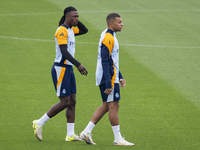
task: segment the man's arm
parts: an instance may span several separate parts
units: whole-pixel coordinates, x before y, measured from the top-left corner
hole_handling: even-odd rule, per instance
[[[77,26],[79,29],[79,33],[75,34],[75,36],[84,34],[88,32],[88,30],[85,26],[84,24],[79,21],[78,22]]]
[[[73,64],[77,67],[78,67],[82,64],[80,63],[74,58],[72,56],[67,50],[67,44],[62,44],[64,45],[59,45],[62,55]]]
[[[72,56],[67,50],[67,44],[62,44],[64,45],[59,45],[62,55],[74,65],[76,66],[79,71],[82,75],[87,75],[88,73],[84,66],[73,57]]]
[[[126,85],[126,83],[120,71],[119,72],[119,77],[120,87],[125,87]]]
[[[109,49],[103,44],[102,43],[101,52],[102,64],[103,70],[103,74],[105,78],[106,86],[106,90],[103,92],[108,95],[112,92],[112,87],[110,74],[109,67],[109,54],[110,56],[109,52]]]
[[[123,77],[120,71],[119,72],[119,80],[123,79]]]
[[[112,88],[111,81],[110,73],[109,68],[109,57],[110,53],[109,55],[109,50],[106,45],[102,44],[101,51],[102,66],[103,70],[103,74],[105,79],[106,85],[106,89],[110,89]]]

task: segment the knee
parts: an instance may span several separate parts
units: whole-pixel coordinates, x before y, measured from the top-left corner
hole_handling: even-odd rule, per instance
[[[66,98],[60,98],[61,102],[60,100],[60,105],[63,109],[68,107],[70,104],[70,99],[65,97]]]
[[[104,102],[101,107],[107,112],[108,110],[109,112],[109,106],[107,102]]]
[[[114,107],[116,107],[114,108],[118,110],[119,108],[119,103],[116,103]]]
[[[72,99],[74,100],[71,100],[69,106],[71,107],[75,107],[76,103],[76,99]]]
[[[119,108],[119,102],[111,102],[109,105],[109,110],[112,109],[118,110]]]
[[[71,107],[75,107],[76,103],[76,94],[71,94],[70,97],[70,101],[69,106]]]
[[[69,102],[67,101],[63,102],[61,102],[61,107],[63,108],[67,108],[69,106]]]

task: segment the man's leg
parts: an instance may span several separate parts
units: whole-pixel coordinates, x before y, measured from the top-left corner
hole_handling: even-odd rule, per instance
[[[52,106],[51,108],[47,113],[47,114],[49,117],[50,118],[51,118],[66,108],[70,105],[70,96],[66,96],[68,97],[60,97],[60,102]]]
[[[39,140],[42,141],[42,127],[46,121],[47,121],[54,116],[69,106],[70,97],[68,96],[66,97],[60,97],[60,102],[52,106],[49,111],[42,116],[39,120],[34,120],[32,124],[32,126],[34,129],[34,133]]]
[[[76,99],[76,93],[72,94],[70,96],[70,101],[69,105],[66,110],[66,113],[67,123],[74,123],[75,121],[75,113]]]
[[[119,110],[119,100],[117,101],[113,101],[108,103],[109,109],[109,119],[112,126],[116,126],[119,125],[118,108]]]
[[[82,141],[82,139],[80,139],[78,135],[76,135],[74,131],[75,121],[75,114],[76,98],[76,93],[74,93],[70,95],[70,101],[69,105],[66,110],[67,126],[67,134],[65,140],[66,141]]]
[[[60,97],[60,102],[52,106],[48,112],[43,115],[43,117],[42,117],[37,121],[37,125],[42,126],[43,126],[45,122],[49,120],[49,119],[53,117],[60,112],[69,106],[70,102],[70,96],[66,96],[68,97]]]
[[[92,117],[91,122],[95,124],[96,125],[100,119],[104,116],[104,114],[108,112],[109,109],[108,104],[107,102],[103,102],[103,103],[100,107],[96,109]]]
[[[109,119],[112,126],[113,131],[115,140],[114,141],[114,145],[124,145],[133,146],[134,144],[127,141],[123,138],[122,138],[120,130],[119,119],[118,114],[119,104],[119,100],[117,101],[110,102],[108,103],[109,107]]]
[[[104,114],[108,112],[108,107],[109,109],[107,102],[103,102],[103,104],[98,108],[96,110],[93,115],[91,120],[86,127],[80,134],[80,137],[88,144],[96,145],[97,144],[93,142],[91,135],[91,133],[93,129],[98,122],[104,115]]]
[[[74,134],[74,128],[75,116],[75,112],[76,98],[76,94],[74,93],[75,94],[71,94],[70,97],[70,103],[66,110],[67,127],[67,132],[66,141],[69,141],[68,138],[73,136]]]
[[[104,114],[108,112],[108,107],[109,109],[108,104],[107,102],[103,102],[103,103],[100,107],[96,109],[90,121],[84,130],[85,131],[86,131],[90,133],[91,133],[93,129],[98,122],[104,115]]]
[[[118,114],[119,104],[119,100],[117,101],[113,101],[108,103],[109,107],[109,118],[113,131],[115,139],[118,138],[122,138],[120,131],[119,120]]]

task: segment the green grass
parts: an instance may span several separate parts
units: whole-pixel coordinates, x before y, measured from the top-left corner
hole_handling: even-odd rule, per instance
[[[161,0],[145,0],[141,1],[135,0],[126,0],[122,1],[114,0],[84,0],[80,2],[79,0],[68,1],[60,0],[35,0],[37,1],[23,0],[14,1],[8,0],[2,0],[0,7],[0,64],[0,134],[0,149],[5,150],[17,150],[38,149],[45,150],[68,149],[124,149],[147,150],[198,150],[200,146],[200,130],[199,126],[200,122],[200,68],[200,26],[199,28],[200,20],[200,2],[197,0],[190,1],[172,0],[167,1]],[[74,68],[77,84],[77,99],[75,132],[78,134],[83,130],[91,118],[94,111],[101,103],[99,89],[95,85],[95,74],[98,42],[100,33],[106,28],[106,24],[105,19],[108,13],[115,12],[119,13],[122,17],[124,27],[121,33],[116,33],[120,44],[120,70],[127,82],[127,86],[121,90],[121,97],[119,113],[121,132],[125,136],[127,140],[135,143],[135,147],[121,147],[113,146],[113,135],[107,113],[93,130],[93,140],[98,144],[95,146],[88,145],[83,142],[65,142],[64,139],[66,135],[66,126],[65,111],[62,112],[50,120],[44,125],[43,132],[43,140],[41,143],[34,137],[31,125],[32,120],[40,118],[52,105],[58,102],[52,81],[50,72],[55,56],[55,51],[54,34],[61,16],[64,8],[71,5],[75,6],[79,12],[80,20],[88,27],[89,31],[85,36],[76,37],[76,57],[87,69],[89,73],[87,77],[80,75],[78,71]]]

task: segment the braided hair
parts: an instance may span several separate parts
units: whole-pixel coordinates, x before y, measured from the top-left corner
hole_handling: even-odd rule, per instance
[[[59,22],[59,26],[63,24],[65,20],[67,14],[72,11],[77,11],[76,8],[75,8],[71,6],[70,6],[66,8],[65,8],[63,13],[65,14],[61,17],[61,18]]]

